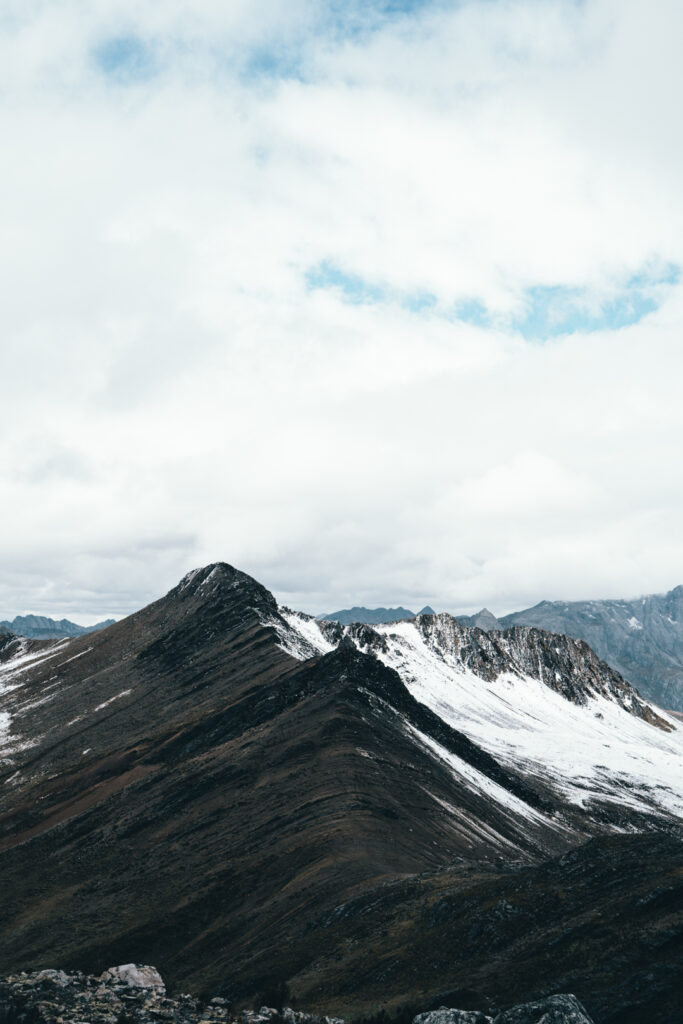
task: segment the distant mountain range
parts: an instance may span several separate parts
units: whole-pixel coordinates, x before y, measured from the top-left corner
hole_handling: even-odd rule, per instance
[[[530,608],[498,618],[486,608],[471,616],[455,616],[462,625],[490,631],[504,630],[517,625],[531,626],[584,640],[613,668],[639,689],[642,694],[664,707],[683,712],[683,585],[664,594],[650,595],[632,600],[558,601],[544,601]],[[403,609],[374,609],[354,608],[323,617],[346,624],[360,622],[372,624],[414,618],[413,614]],[[389,614],[394,611],[406,612],[391,619],[371,616]],[[432,614],[430,608],[419,614]]]
[[[525,624],[583,639],[604,659],[649,698],[663,706],[683,711],[683,586],[678,586],[665,594],[649,595],[632,600],[609,600],[562,602],[542,602],[531,608],[500,618],[500,629]]]
[[[386,608],[382,607],[373,609],[355,606],[353,608],[316,616],[318,620],[335,621],[343,625],[349,625],[355,623],[377,624],[415,619],[419,614],[434,615],[434,610],[429,606],[425,606],[418,614],[412,611],[401,606],[394,608]]]
[[[108,619],[88,627],[81,626],[66,619],[56,620],[48,617],[32,615],[16,616],[12,621],[6,620],[0,621],[0,630],[31,639],[45,639],[74,638],[100,630],[114,624],[115,619]]]

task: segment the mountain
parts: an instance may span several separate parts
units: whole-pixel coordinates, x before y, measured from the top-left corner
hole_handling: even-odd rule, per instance
[[[498,618],[486,608],[482,608],[481,611],[471,616],[465,616],[461,615],[456,617],[458,622],[465,626],[480,628],[486,631],[492,631],[501,630],[504,628]]]
[[[0,974],[54,967],[96,973],[115,963],[154,963],[172,988],[228,997],[239,1007],[287,987],[296,1006],[354,1017],[413,1004],[416,1012],[442,1003],[491,1011],[562,991],[575,993],[598,1024],[664,1023],[674,1019],[683,977],[680,954],[683,937],[681,722],[653,707],[581,641],[522,626],[491,635],[441,614],[373,626],[320,621],[280,606],[258,581],[221,562],[189,574],[167,596],[104,630],[74,639],[36,640],[6,636],[0,647],[0,881],[3,893]]]
[[[0,622],[0,630],[5,629],[10,631],[17,635],[34,639],[76,637],[88,634],[106,628],[114,623],[113,619],[105,620],[89,627],[80,626],[66,619],[58,621],[44,616],[27,615],[25,616],[17,616],[11,621],[5,620]]]
[[[650,699],[665,707],[683,711],[683,586],[678,586],[667,593],[642,597],[634,600],[606,600],[570,602],[544,601],[531,608],[502,617],[499,621],[501,629],[516,625],[529,625],[555,632],[560,632],[585,640],[603,658]]]
[[[354,623],[376,624],[416,618],[415,613],[400,606],[395,608],[379,608],[371,609],[355,606],[352,608],[318,616],[318,619],[338,622],[343,625],[348,625]]]

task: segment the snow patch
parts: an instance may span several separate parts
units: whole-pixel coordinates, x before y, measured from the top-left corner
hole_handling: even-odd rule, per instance
[[[127,689],[113,696],[100,704],[93,709],[93,713],[94,713],[110,705],[115,701],[131,693],[133,689]],[[78,719],[73,720],[77,721]]]
[[[335,649],[335,645],[329,642],[322,632],[318,621],[313,617],[285,608],[279,608],[280,618],[285,621],[271,620],[262,624],[273,626],[278,634],[279,646],[287,653],[298,660],[304,661],[320,655],[329,653]]]
[[[0,667],[0,694],[15,688],[22,683],[18,681],[22,674],[32,668],[57,656],[61,651],[71,640],[68,638],[57,641],[46,648],[42,648],[34,652],[29,652],[30,640],[22,639],[16,655]]]
[[[630,629],[635,631],[642,630],[643,626],[641,622],[635,616],[631,616],[628,620],[628,625]]]
[[[192,582],[202,570],[201,567],[190,571],[182,578],[178,586],[180,591],[185,590]]]
[[[83,656],[93,650],[93,647],[89,647],[81,652],[67,659],[55,667],[58,669],[67,664]]]

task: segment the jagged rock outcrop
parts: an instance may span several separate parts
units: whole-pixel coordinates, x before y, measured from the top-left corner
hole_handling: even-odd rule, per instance
[[[0,658],[2,657],[3,653],[9,650],[17,642],[18,638],[8,629],[0,627]]]

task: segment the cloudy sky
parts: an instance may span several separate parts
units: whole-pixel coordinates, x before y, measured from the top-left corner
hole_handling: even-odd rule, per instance
[[[91,621],[128,612],[165,592],[189,568],[221,559],[252,572],[287,603],[317,613],[357,602],[505,612],[547,598],[634,596],[683,583],[683,251],[682,9],[678,0],[259,0],[4,0],[0,14],[1,224],[0,619],[29,611]]]

